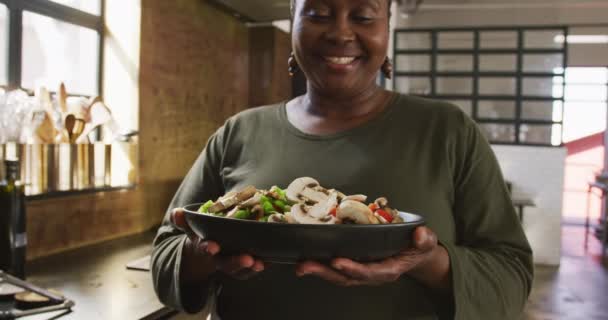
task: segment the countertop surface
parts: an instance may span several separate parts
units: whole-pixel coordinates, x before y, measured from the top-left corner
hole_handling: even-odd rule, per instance
[[[85,247],[68,252],[37,260],[27,265],[28,282],[44,288],[51,288],[60,292],[75,303],[71,313],[53,312],[21,318],[27,320],[50,319],[85,319],[90,320],[155,318],[149,315],[170,311],[159,302],[152,287],[151,274],[144,271],[128,270],[125,264],[149,255],[154,234],[152,231],[123,238]]]

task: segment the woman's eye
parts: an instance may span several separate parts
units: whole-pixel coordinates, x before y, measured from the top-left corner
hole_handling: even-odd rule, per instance
[[[313,12],[306,15],[310,18],[311,18],[315,20],[326,20],[330,18],[330,15],[322,13]]]
[[[373,21],[373,18],[366,16],[356,16],[355,15],[354,20],[358,22],[367,23]]]

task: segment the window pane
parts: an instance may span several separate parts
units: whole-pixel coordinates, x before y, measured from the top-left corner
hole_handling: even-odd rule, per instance
[[[452,71],[464,71],[471,72],[473,69],[473,55],[437,55],[437,71],[441,72]]]
[[[489,54],[480,55],[480,71],[507,71],[515,72],[517,68],[517,55],[503,55]]]
[[[447,95],[454,94],[473,95],[473,82],[471,78],[449,77],[438,77],[436,85],[437,85],[437,94]]]
[[[524,47],[528,49],[531,48],[539,48],[548,49],[552,48],[556,49],[560,49],[563,47],[563,43],[558,40],[564,37],[563,30],[542,30],[540,31],[526,31],[524,35]]]
[[[563,105],[562,101],[556,101],[523,101],[522,106],[522,118],[528,120],[537,120],[558,121],[562,121],[562,115]]]
[[[563,86],[559,83],[560,79],[564,79],[561,77],[555,77],[551,78],[541,77],[530,78],[523,78],[522,87],[523,95],[528,96],[537,96],[546,97],[561,98],[563,95]]]
[[[404,50],[405,49],[431,49],[431,34],[427,32],[399,32],[396,36],[396,48]]]
[[[444,32],[438,32],[438,49],[473,49],[474,36],[474,32]]]
[[[479,95],[505,95],[512,96],[516,94],[516,82],[515,78],[505,77],[479,77]]]
[[[489,123],[482,123],[479,125],[487,139],[492,142],[498,142],[515,143],[515,129],[514,125],[510,125]]]
[[[480,47],[484,49],[492,48],[509,49],[516,49],[518,45],[518,37],[517,32],[509,31],[487,31],[485,32],[480,32]]]
[[[504,119],[514,119],[516,114],[515,109],[515,101],[500,101],[480,100],[478,104],[478,118]]]
[[[9,37],[8,28],[8,11],[5,5],[0,3],[0,84],[8,84],[8,69],[7,71],[8,63],[8,35]]]
[[[468,100],[451,100],[449,102],[457,106],[470,116],[471,114],[472,116],[472,101]]]
[[[24,11],[23,18],[23,25],[22,86],[29,89],[34,89],[39,86],[43,85],[55,91],[61,81],[65,83],[68,93],[94,95],[98,94],[99,34],[95,31],[80,27],[36,14]]]
[[[396,91],[403,93],[408,93],[416,95],[429,95],[431,92],[430,83],[430,79],[426,77],[402,77],[400,76],[395,78],[395,87]]]
[[[415,71],[422,72],[420,71],[429,72],[431,69],[431,55],[418,55],[402,54],[398,54],[395,61],[396,63],[396,71],[412,72]]]
[[[563,54],[529,54],[523,56],[523,70],[526,72],[541,72],[560,73],[563,68]]]
[[[101,0],[50,0],[53,2],[72,7],[77,9],[83,11],[96,15],[100,15],[101,5]]]
[[[537,144],[554,145],[560,145],[562,140],[562,126],[557,124],[551,125],[540,125],[522,124],[520,127],[520,135],[519,133],[520,142],[525,143]]]

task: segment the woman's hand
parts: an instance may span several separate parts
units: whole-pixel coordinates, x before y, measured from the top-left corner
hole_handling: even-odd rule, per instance
[[[184,212],[180,207],[172,211],[171,216],[171,222],[177,227],[185,232],[188,236],[183,249],[182,266],[182,281],[192,282],[203,281],[207,279],[211,274],[218,270],[237,279],[243,280],[247,279],[264,270],[265,265],[262,261],[254,258],[250,255],[245,254],[225,257],[218,257],[221,247],[216,242],[203,240],[194,234],[186,222]]]
[[[429,287],[442,291],[448,290],[450,286],[449,257],[447,251],[438,244],[436,234],[426,227],[418,227],[413,234],[413,247],[405,250],[394,256],[378,262],[368,263],[360,263],[344,258],[337,258],[331,261],[331,267],[312,261],[307,261],[299,264],[296,268],[297,276],[314,275],[341,286],[380,285],[395,281],[405,274],[418,280]]]

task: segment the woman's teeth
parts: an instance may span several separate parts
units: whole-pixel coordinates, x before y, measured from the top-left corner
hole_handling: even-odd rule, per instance
[[[335,64],[346,65],[351,63],[357,58],[353,57],[325,57],[326,60],[330,62]]]

